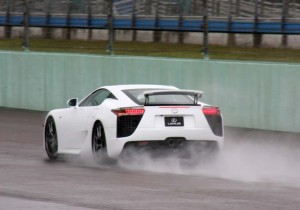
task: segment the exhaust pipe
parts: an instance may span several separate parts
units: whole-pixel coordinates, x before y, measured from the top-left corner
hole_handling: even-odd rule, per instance
[[[184,142],[182,139],[178,139],[177,142],[177,146],[180,146],[178,147],[183,146]]]
[[[168,139],[167,144],[168,142],[168,146],[172,147],[175,146],[175,140],[173,139]]]
[[[185,139],[181,138],[168,138],[167,141],[167,145],[171,147],[180,147],[184,145]]]

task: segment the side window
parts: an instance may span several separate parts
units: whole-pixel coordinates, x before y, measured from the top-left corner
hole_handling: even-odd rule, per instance
[[[97,106],[101,104],[106,98],[111,98],[116,99],[116,98],[112,93],[105,89],[102,89],[98,90],[93,93],[80,104],[81,108],[83,106]]]

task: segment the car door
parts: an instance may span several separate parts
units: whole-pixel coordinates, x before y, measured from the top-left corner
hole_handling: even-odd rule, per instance
[[[104,89],[99,89],[92,93],[81,102],[78,106],[72,107],[66,109],[60,114],[59,121],[60,125],[62,125],[63,129],[60,136],[63,140],[61,143],[62,148],[67,149],[81,149],[84,144],[84,140],[87,138],[88,132],[91,128],[90,126],[92,121],[95,121],[95,118],[100,109],[99,105],[101,105],[103,101],[107,98],[115,98],[108,90]]]
[[[87,98],[79,104],[78,111],[79,113],[83,115],[81,118],[82,122],[81,126],[81,130],[82,130],[84,135],[88,135],[88,131],[92,129],[92,126],[96,119],[96,117],[99,113],[101,116],[101,111],[103,111],[102,107],[101,109],[101,104],[103,103],[105,99],[110,98],[116,99],[116,98],[111,92],[106,89],[99,89],[93,93]],[[80,138],[79,141],[81,146],[83,145],[86,138]]]
[[[60,112],[58,122],[57,121],[59,129],[60,128],[59,132],[60,146],[64,149],[77,149],[81,148],[82,144],[81,145],[82,140],[81,139],[85,137],[86,134],[82,128],[84,121],[85,117],[84,116],[84,110],[77,106],[74,107],[70,107]]]

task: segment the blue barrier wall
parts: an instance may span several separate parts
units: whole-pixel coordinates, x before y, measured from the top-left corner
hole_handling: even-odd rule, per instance
[[[300,65],[296,64],[256,62],[244,62],[209,60],[156,58],[146,57],[98,56],[73,54],[38,53],[28,52],[30,53],[0,51],[0,106],[37,110],[48,110],[65,106],[67,99],[74,97],[82,97],[97,87],[104,85],[124,84],[133,83],[161,84],[174,85],[180,88],[203,90],[204,94],[203,101],[221,107],[225,121],[225,125],[239,127],[284,131],[300,132],[300,112],[298,106],[300,102]]]
[[[258,20],[257,22],[254,20],[240,21],[235,20],[228,23],[228,20],[208,20],[208,32],[227,33],[245,33],[276,34],[300,34],[300,23],[287,20],[284,22],[273,20]],[[184,19],[180,21],[178,17],[162,18],[149,17],[138,18],[138,17],[133,20],[131,16],[127,17],[115,17],[113,23],[113,29],[134,30],[154,30],[171,31],[204,32],[204,25],[202,17],[191,19]],[[95,18],[91,18],[79,16],[52,16],[48,18],[40,15],[32,14],[29,20],[29,27],[51,27],[74,28],[108,29],[108,22],[107,17]],[[0,26],[22,26],[24,23],[24,17],[21,15],[11,15],[9,18],[4,15],[0,16]]]

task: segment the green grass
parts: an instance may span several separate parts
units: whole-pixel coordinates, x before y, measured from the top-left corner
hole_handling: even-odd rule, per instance
[[[183,44],[161,43],[135,42],[117,41],[114,45],[114,54],[119,55],[151,56],[158,57],[187,58],[201,59],[203,56],[201,52],[203,46],[196,44]],[[209,56],[211,59],[232,60],[264,61],[281,62],[293,62],[300,63],[300,50],[294,49],[263,48],[239,47],[230,47],[214,45],[209,46]],[[108,54],[107,49],[108,41],[91,41],[69,40],[41,39],[30,39],[30,51],[47,52],[58,52],[92,54]],[[7,50],[20,51],[24,50],[22,47],[22,39],[0,39],[0,50]]]

